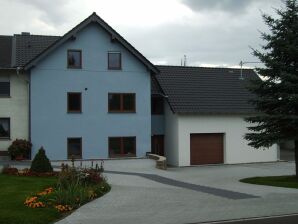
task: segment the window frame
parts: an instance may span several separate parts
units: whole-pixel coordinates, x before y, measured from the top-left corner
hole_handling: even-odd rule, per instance
[[[125,157],[136,157],[136,136],[120,136],[122,137],[116,136],[112,136],[114,137],[108,137],[108,153],[110,158]],[[124,143],[123,139],[125,139],[126,138],[132,138],[134,139],[134,143],[133,154],[124,154]],[[115,154],[111,153],[112,151],[111,146],[111,142],[109,142],[113,139],[120,139],[120,149],[121,153],[119,154]]]
[[[3,120],[7,119],[8,121],[8,126],[9,130],[8,128],[9,136],[5,137],[1,137],[0,135],[0,140],[10,140],[11,138],[11,118],[9,117],[0,117],[0,121],[2,118]]]
[[[119,51],[108,51],[108,55],[107,53],[108,58],[108,70],[122,70],[122,53]],[[110,59],[109,55],[112,54],[119,54],[120,56],[120,58],[119,67],[116,67],[110,66],[110,62],[109,58]]]
[[[0,81],[0,83],[8,83],[9,87],[9,91],[8,94],[0,94],[0,98],[10,98],[11,96],[11,88],[10,81]]]
[[[154,115],[164,115],[164,101],[163,97],[158,97],[152,96],[151,99],[151,114]],[[154,107],[156,104],[153,103],[153,100],[157,100],[155,99],[163,101],[162,102],[162,108],[160,109],[155,110],[157,109],[153,109],[157,107]]]
[[[77,159],[82,159],[82,137],[68,137],[67,140],[67,159],[72,159],[72,155],[69,155],[69,150],[70,152],[69,148],[70,144],[69,145],[69,140],[75,139],[79,139],[80,141],[80,158],[74,158]]]
[[[136,113],[136,93],[108,93],[108,112],[111,113]],[[110,103],[109,99],[111,95],[120,95],[120,110],[114,110],[110,108]],[[130,110],[124,110],[124,106],[123,102],[124,104],[123,96],[126,95],[133,95],[134,99],[134,101],[133,108]]]
[[[82,93],[80,92],[67,92],[67,113],[82,113]],[[69,96],[72,95],[73,95],[76,94],[80,95],[80,109],[78,110],[70,110],[69,105]]]
[[[67,52],[67,68],[70,69],[82,69],[82,50],[78,49],[68,49]],[[79,52],[80,54],[80,66],[75,66],[69,65],[69,59],[68,61],[69,53],[72,52]]]

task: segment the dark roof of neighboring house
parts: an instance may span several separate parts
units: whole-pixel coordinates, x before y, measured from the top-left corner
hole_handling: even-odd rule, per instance
[[[191,67],[175,66],[156,66],[160,70],[160,74],[156,75],[156,79],[157,79],[167,97],[168,102],[173,112],[178,113],[199,113],[206,114],[210,113],[237,114],[251,113],[255,112],[253,106],[247,101],[255,97],[246,88],[248,79],[259,78],[255,72],[251,69],[243,69],[243,80],[240,79],[240,69],[224,68]]]
[[[16,34],[15,36],[14,34],[13,45],[15,56],[14,54],[12,64],[13,67],[23,66],[34,58],[42,52],[53,43],[61,37],[57,36],[35,35],[29,34]]]
[[[150,70],[155,74],[159,72],[157,68],[147,59],[136,49],[119,34],[94,12],[87,18],[75,27],[60,38],[58,39],[50,45],[44,50],[28,62],[26,63],[25,68],[25,69],[29,69],[45,57],[51,52],[61,45],[66,41],[70,39],[75,38],[77,32],[78,32],[91,23],[95,23],[102,27],[106,32],[110,34],[112,42],[113,41],[117,41],[123,46],[139,60]]]
[[[21,67],[31,60],[43,51],[50,45],[61,37],[57,36],[40,35],[24,34],[16,34],[12,36],[0,36],[0,68],[14,68],[19,66]]]
[[[11,66],[11,62],[12,44],[12,36],[2,36],[1,34],[0,39],[0,68],[10,68]]]

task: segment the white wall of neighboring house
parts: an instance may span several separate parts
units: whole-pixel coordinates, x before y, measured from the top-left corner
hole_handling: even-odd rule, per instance
[[[248,132],[247,128],[248,124],[244,120],[244,115],[170,115],[177,117],[178,123],[174,128],[166,124],[166,138],[176,140],[171,144],[178,144],[178,153],[175,146],[166,145],[166,150],[171,150],[171,147],[175,149],[173,154],[179,156],[179,162],[175,161],[172,165],[183,166],[190,166],[190,133],[224,133],[224,163],[226,164],[247,163],[277,161],[278,159],[278,149],[277,145],[274,145],[268,149],[255,149],[249,146],[247,141],[242,137]],[[178,139],[174,136],[176,132],[175,128],[177,128]],[[172,158],[168,161],[172,162]],[[165,120],[168,120],[167,115]]]
[[[0,71],[0,81],[4,81],[9,80],[10,82],[10,97],[0,97],[0,118],[10,118],[10,132],[11,138],[7,140],[8,139],[0,139],[0,150],[7,150],[12,141],[16,139],[16,138],[28,140],[29,134],[29,110],[28,112],[29,104],[29,100],[28,81],[27,83],[28,78],[23,74],[18,76],[15,71]]]

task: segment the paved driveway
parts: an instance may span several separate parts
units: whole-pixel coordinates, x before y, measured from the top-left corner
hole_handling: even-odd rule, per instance
[[[266,164],[208,166],[180,168],[171,168],[166,171],[154,169],[154,161],[145,159],[105,161],[105,174],[112,185],[112,189],[110,193],[82,207],[66,218],[57,223],[62,224],[70,223],[74,224],[83,223],[93,224],[107,223],[111,224],[134,223],[169,223],[173,224],[194,223],[205,221],[223,220],[294,213],[298,213],[298,190],[266,186],[260,186],[241,183],[237,180],[247,177],[267,175],[292,175],[294,170],[294,163],[286,163],[286,162]]]

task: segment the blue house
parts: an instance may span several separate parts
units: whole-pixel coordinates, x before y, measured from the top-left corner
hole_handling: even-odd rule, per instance
[[[25,138],[33,143],[32,157],[42,145],[51,160],[82,159],[95,159],[125,157],[143,157],[149,152],[166,156],[169,165],[182,166],[223,163],[227,164],[240,163],[274,161],[278,160],[279,150],[275,144],[270,150],[253,150],[243,138],[247,125],[244,118],[255,113],[253,106],[247,102],[254,96],[245,88],[248,80],[258,78],[257,74],[251,69],[244,70],[228,68],[212,68],[177,66],[155,66],[97,15],[94,13],[63,36],[48,36],[26,33],[10,36],[0,36],[0,157],[14,138]]]
[[[55,41],[26,65],[25,70],[30,70],[30,82],[31,138],[34,154],[41,145],[45,148],[50,159],[68,159],[72,157],[81,159],[114,157],[123,156],[141,157],[145,156],[146,152],[151,151],[151,77],[158,72],[157,68],[153,65],[114,30],[95,14],[93,14],[63,36]]]

